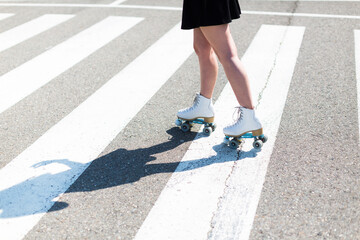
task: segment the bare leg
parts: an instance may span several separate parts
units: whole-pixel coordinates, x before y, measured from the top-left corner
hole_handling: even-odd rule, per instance
[[[231,35],[229,25],[227,24],[214,26],[204,27],[200,28],[203,35],[214,50],[224,68],[225,72],[233,90],[238,101],[240,105],[246,108],[250,109],[254,109],[253,102],[251,96],[251,92],[248,78],[244,68],[237,54],[237,49],[235,45],[234,41]]]
[[[213,93],[218,73],[218,65],[215,53],[209,42],[207,40],[200,29],[199,27],[194,30],[194,49],[198,57],[199,61],[200,69],[201,85],[200,94],[207,98],[211,98]]]

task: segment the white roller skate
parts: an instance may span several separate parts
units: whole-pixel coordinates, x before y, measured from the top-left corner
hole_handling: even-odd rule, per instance
[[[223,129],[225,136],[224,143],[230,147],[236,149],[238,148],[238,146],[244,143],[244,138],[253,138],[254,140],[253,147],[256,149],[260,149],[267,140],[267,136],[263,134],[263,130],[262,126],[260,122],[256,116],[254,110],[245,108],[240,106],[238,108],[238,115],[237,120],[233,124],[228,126]]]
[[[185,132],[189,131],[194,124],[204,124],[203,134],[209,135],[215,130],[216,126],[214,122],[214,109],[213,104],[211,99],[206,98],[198,93],[197,93],[192,106],[188,108],[180,110],[177,114],[178,119],[174,122],[178,126],[180,126],[182,131]]]

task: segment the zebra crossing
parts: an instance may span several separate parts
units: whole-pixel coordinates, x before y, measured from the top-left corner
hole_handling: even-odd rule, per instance
[[[211,239],[247,239],[250,232],[252,220],[254,217],[266,171],[266,165],[270,158],[275,138],[268,142],[261,152],[257,153],[248,141],[239,157],[235,151],[223,150],[220,144],[224,135],[218,131],[208,138],[198,138],[192,144],[156,203],[135,239],[203,239],[207,236]],[[253,97],[262,96],[258,100],[258,109],[261,114],[261,119],[265,119],[264,126],[270,136],[276,136],[297,56],[305,29],[304,27],[288,27],[263,25],[259,30],[252,43],[249,47],[242,60],[248,71],[251,79],[258,80],[252,82]],[[231,92],[230,85],[227,85],[215,105],[216,113],[220,116],[219,123],[225,122],[230,114],[228,106],[236,106],[236,101]],[[275,101],[279,103],[276,107],[269,108],[269,104]],[[262,61],[263,71],[258,71],[258,62]],[[213,229],[209,232],[208,225],[210,221]],[[197,218],[197,223],[193,224],[191,220]],[[262,94],[260,92],[266,85],[266,89]],[[224,190],[224,182],[229,185]],[[234,164],[237,160],[241,160],[239,164]],[[217,212],[217,216],[212,216],[213,212]],[[253,191],[245,191],[246,187]],[[224,198],[218,203],[220,196]],[[237,202],[244,203],[238,206]]]
[[[242,59],[251,79],[253,98],[256,100],[258,111],[269,136],[273,136],[260,152],[254,151],[248,142],[239,153],[222,146],[222,132],[218,131],[206,138],[199,133],[184,156],[138,232],[134,239],[248,239],[259,200],[267,169],[272,153],[291,81],[306,30],[306,26],[261,25]],[[125,127],[153,96],[192,55],[192,33],[188,31],[181,31],[178,24],[169,29],[166,33],[71,112],[47,131],[24,151],[0,170],[0,235],[6,239],[23,239],[71,185]],[[110,16],[84,30],[6,73],[0,76],[0,115],[11,108],[46,84],[51,84],[52,80],[106,45],[146,19],[140,17]],[[14,46],[73,18],[73,14],[46,14],[0,34],[0,53]],[[231,92],[230,86],[226,85],[215,104],[218,115],[219,128],[231,117],[236,101]],[[360,30],[354,29],[355,58],[358,92],[359,97],[360,73]],[[0,21],[17,15],[10,13],[0,13]],[[259,64],[263,68],[259,72]]]
[[[20,231],[15,231],[20,224],[25,231],[30,229],[38,220],[53,204],[52,199],[64,192],[83,171],[91,161],[98,156],[114,137],[173,73],[192,52],[191,44],[192,39],[189,31],[185,39],[178,24],[172,30],[135,60],[83,103],[70,114],[46,133],[31,146],[9,164],[1,170],[1,189],[4,196],[2,202],[7,196],[11,206],[4,206],[9,212],[2,212],[3,216],[13,216],[32,215],[34,219],[27,218],[27,222],[20,218],[13,218],[14,224],[9,220],[1,227],[1,232],[21,234]],[[94,43],[101,44],[100,36],[107,40],[112,39],[113,35],[106,37],[105,30],[118,36],[119,32],[111,30],[118,23],[117,30],[121,32],[137,23],[139,19],[125,19],[121,18],[111,19],[107,23],[105,20],[103,26],[97,25],[93,32],[86,34],[76,41],[68,41],[68,47],[52,48],[56,53],[65,55],[49,54],[50,58],[46,56],[44,61],[35,61],[37,67],[26,67],[34,73],[36,79],[45,62],[60,58],[67,64],[74,64],[67,59],[69,54],[77,50],[82,54],[92,52],[89,36],[97,36],[93,39]],[[13,202],[14,196],[11,192],[16,193],[20,191],[26,193],[27,199],[18,198],[18,203]],[[117,111],[113,110],[111,102],[115,100],[122,105]],[[30,207],[25,214],[19,206],[23,206],[25,200]],[[9,91],[13,95],[20,84],[16,82],[13,93],[8,89],[4,89],[3,97]],[[13,183],[10,179],[20,171],[24,172],[20,178],[15,178]],[[59,169],[50,167],[47,171],[45,165],[58,165]],[[131,104],[127,102],[131,95],[135,100]],[[65,168],[57,162],[69,165],[70,169]],[[61,71],[55,70],[53,74],[50,69],[49,75],[56,74]],[[15,77],[9,82],[19,80]],[[23,74],[28,78],[30,73]],[[48,82],[53,76],[46,78]],[[48,148],[48,154],[43,150]],[[88,48],[81,49],[81,45]],[[161,59],[161,61],[154,61],[154,59]],[[34,177],[35,181],[28,181]],[[79,47],[74,49],[74,45]]]
[[[55,15],[47,14],[28,22],[27,23],[12,29],[1,34],[0,39],[1,43],[0,52],[7,49],[12,47],[19,43],[20,43],[36,35],[69,19],[73,17],[72,15],[61,15],[59,14]]]
[[[87,56],[127,30],[140,21],[142,19],[134,18],[109,17],[88,29],[42,54],[37,57],[2,76],[0,81],[1,83],[0,88],[1,102],[0,113],[2,112],[50,81],[55,77]],[[47,70],[43,71],[44,66],[51,61],[52,65],[47,65]],[[34,79],[30,83],[29,78]],[[18,86],[22,86],[19,90]],[[115,26],[116,30],[113,29]]]

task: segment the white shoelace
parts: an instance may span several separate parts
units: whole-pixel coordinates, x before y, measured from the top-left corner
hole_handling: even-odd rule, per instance
[[[233,119],[234,121],[232,125],[230,126],[233,126],[239,124],[243,118],[243,107],[241,106],[235,107],[236,110],[235,111],[233,114]],[[236,114],[236,116],[234,119],[234,115]]]
[[[187,112],[192,110],[199,104],[200,98],[199,100],[199,95],[196,95],[193,101],[193,105],[190,107],[184,110]]]

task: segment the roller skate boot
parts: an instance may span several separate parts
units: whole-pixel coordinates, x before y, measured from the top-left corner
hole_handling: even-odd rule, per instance
[[[225,135],[224,143],[230,147],[236,149],[244,143],[244,138],[254,138],[253,147],[256,149],[260,149],[267,140],[267,136],[263,134],[263,130],[262,126],[260,122],[256,116],[254,110],[245,108],[241,106],[237,108],[237,113],[238,115],[236,121],[232,124],[224,128],[223,131]]]
[[[175,122],[176,125],[180,127],[183,132],[188,132],[194,124],[200,124],[204,125],[203,132],[204,134],[209,135],[215,130],[216,126],[214,122],[214,109],[213,104],[211,99],[206,98],[199,93],[197,93],[192,106],[188,108],[178,111],[177,115],[178,119]]]

